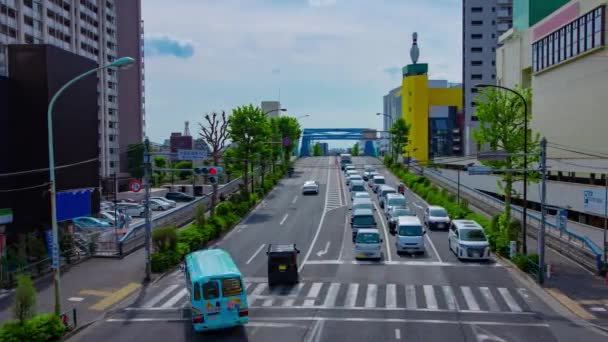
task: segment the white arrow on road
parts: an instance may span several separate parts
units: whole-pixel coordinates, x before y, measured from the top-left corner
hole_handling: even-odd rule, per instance
[[[325,249],[317,252],[316,254],[320,257],[328,253],[329,245],[330,247],[330,243],[329,240],[326,244]]]

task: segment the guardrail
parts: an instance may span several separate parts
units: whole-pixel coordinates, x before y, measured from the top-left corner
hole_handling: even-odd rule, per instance
[[[570,257],[575,261],[592,270],[597,271],[601,269],[603,265],[601,248],[587,237],[568,229],[561,230],[555,223],[545,220],[546,244],[563,254]],[[460,184],[461,196],[468,199],[475,206],[485,210],[484,211],[496,214],[503,212],[505,203],[499,199],[462,184]],[[437,182],[442,183],[445,188],[449,188],[455,192],[457,187],[457,182],[432,169],[425,168],[422,173]],[[528,236],[536,238],[541,225],[541,216],[528,212],[527,215]],[[520,220],[523,210],[519,207],[511,205],[512,215],[513,218]]]

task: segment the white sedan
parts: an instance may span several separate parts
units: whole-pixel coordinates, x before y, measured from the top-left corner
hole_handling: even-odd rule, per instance
[[[171,208],[175,208],[177,204],[176,201],[171,200],[164,197],[151,197],[152,200],[157,200],[168,203],[169,204]]]
[[[318,194],[319,192],[319,184],[315,181],[309,180],[311,181],[306,181],[302,187],[302,194]]]

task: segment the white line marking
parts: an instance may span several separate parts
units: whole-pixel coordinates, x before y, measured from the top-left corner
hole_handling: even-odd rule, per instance
[[[438,262],[443,262],[443,261],[440,256],[434,244],[431,239],[430,240],[429,234],[425,234],[425,236],[437,258],[440,261]]]
[[[510,309],[512,311],[517,312],[521,312],[522,308],[520,307],[516,301],[512,296],[507,288],[498,288],[498,290],[501,295]]]
[[[461,286],[461,291],[464,297],[469,310],[476,311],[480,311],[480,308],[469,286]]]
[[[392,261],[391,248],[390,250],[389,236],[388,232],[384,219],[380,213],[380,210],[376,203],[373,203],[374,207],[375,207],[377,212],[380,217],[380,219],[384,234],[384,245],[386,246],[387,254],[387,258],[389,262]]]
[[[426,305],[428,309],[434,310],[438,309],[438,306],[433,287],[433,285],[425,285],[423,286],[425,301],[426,299]]]
[[[417,308],[416,295],[415,285],[406,285],[405,289],[406,301],[406,307],[409,309],[415,309]]]
[[[316,253],[318,257],[319,256],[320,257],[328,253],[329,245],[330,247],[330,241],[327,241],[326,245],[324,250],[321,250]]]
[[[76,302],[80,302],[84,300],[84,298],[82,297],[70,297],[69,296],[68,301]]]
[[[304,301],[303,306],[306,307],[311,307],[315,306],[315,299],[308,299]]]
[[[338,260],[342,260],[342,257],[345,246],[345,242],[347,239],[344,234],[348,234],[349,239],[350,238],[352,233],[348,231],[349,227],[348,226],[349,221],[348,220],[349,216],[347,215],[345,215],[344,231],[342,235],[342,239],[340,251],[338,258]]]
[[[397,304],[396,285],[394,284],[387,284],[386,291],[386,297],[385,306],[388,308],[396,308]]]
[[[457,325],[461,324],[472,325],[508,326],[527,327],[549,327],[549,323],[521,323],[513,322],[491,321],[472,321],[450,320],[424,319],[413,319],[391,318],[376,318],[364,317],[360,318],[348,317],[344,318],[336,317],[330,317],[306,316],[304,317],[259,317],[254,320],[259,321],[328,321],[359,322],[378,322],[401,323],[411,323],[434,324],[448,324]]]
[[[265,246],[265,244],[262,244],[254,253],[246,262],[246,264],[250,264],[253,260],[262,250]]]
[[[526,289],[524,288],[517,288],[517,291],[523,299],[527,301],[531,298],[530,297]]]
[[[326,210],[324,209],[315,234],[307,252],[298,270],[301,274],[303,268],[306,264],[314,247],[314,246],[322,228],[326,213]],[[328,206],[327,205],[329,191],[331,170],[329,166],[327,174],[327,186],[324,207]],[[331,166],[331,157],[329,160],[329,165]]]
[[[292,201],[292,204],[295,204],[298,198],[297,194]]]
[[[165,308],[171,307],[181,300],[182,298],[186,296],[188,291],[187,290],[186,288],[183,288],[174,296],[168,300],[160,307]]]
[[[498,264],[486,264],[464,263],[441,262],[437,261],[375,261],[353,260],[313,260],[305,262],[310,265],[341,265],[345,264],[362,265],[376,265],[399,266],[428,266],[451,267],[482,267],[488,268],[505,267],[504,265]]]
[[[446,301],[449,310],[457,310],[457,302],[452,289],[450,286],[442,286],[443,291]]]
[[[320,291],[323,284],[324,283],[319,282],[315,282],[311,287],[309,290],[309,291],[306,296],[308,298],[316,298],[319,294]]]
[[[282,304],[283,307],[288,307],[293,306],[293,305],[295,301],[295,299],[294,298],[290,298],[285,300],[284,301]]]
[[[490,311],[500,311],[498,304],[492,294],[490,289],[487,287],[479,287],[479,289],[486,302],[488,305]]]
[[[251,282],[245,282],[245,290],[247,291],[252,284]]]
[[[301,290],[304,286],[304,283],[297,283],[299,284],[291,288],[288,294],[290,296],[297,296]]]
[[[376,284],[368,284],[367,286],[366,297],[364,306],[367,308],[371,308],[376,307],[377,297],[377,292],[378,288]]]
[[[269,298],[264,301],[262,305],[263,307],[267,307],[272,306],[274,300],[273,298]]]
[[[262,283],[258,284],[251,294],[253,296],[257,296],[261,295],[268,286],[267,283]]]
[[[289,215],[290,214],[286,213],[280,222],[280,226],[281,224],[282,226],[288,217]]]
[[[358,292],[359,284],[349,284],[345,301],[345,307],[355,307],[356,305],[357,296]]]
[[[401,333],[400,329],[396,328],[395,331],[395,339],[400,340],[401,338]]]
[[[336,306],[335,305],[340,287],[341,283],[332,283],[330,286],[325,299],[323,306],[330,307]]]
[[[177,288],[179,286],[176,284],[171,284],[158,294],[145,303],[144,303],[143,307],[152,307],[162,300],[162,299]]]

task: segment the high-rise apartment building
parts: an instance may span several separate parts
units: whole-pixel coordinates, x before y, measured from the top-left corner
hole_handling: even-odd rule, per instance
[[[388,132],[392,127],[393,123],[402,116],[401,99],[401,85],[391,90],[387,95],[383,96],[383,104],[382,123],[382,132],[380,134],[380,141],[379,139],[380,150],[384,152],[390,152],[390,135]]]
[[[0,0],[0,75],[7,75],[8,71],[7,44],[49,44],[91,59],[99,65],[110,63],[118,57],[119,49],[118,22],[134,21],[141,28],[140,12],[126,11],[120,13],[129,19],[119,20],[117,7],[130,7],[135,3],[140,4],[139,0],[124,1],[110,0]],[[98,74],[98,101],[100,176],[108,177],[119,171],[120,155],[122,151],[119,144],[121,128],[119,123],[124,116],[118,110],[125,107],[119,104],[119,91],[117,70],[107,69]],[[124,101],[144,102],[139,94],[144,93],[141,86],[133,97],[124,96]],[[137,44],[136,49],[141,49],[141,29],[137,31],[139,41],[128,43]],[[134,56],[140,66],[144,66],[140,56]],[[142,109],[135,114],[139,119],[144,114]],[[139,79],[143,81],[143,76],[138,75]]]
[[[478,124],[475,114],[474,100],[477,92],[475,85],[479,83],[496,84],[496,50],[499,46],[498,37],[512,27],[512,0],[463,0],[463,103],[465,122],[464,142],[466,155],[477,153],[477,145],[472,136],[472,131]]]

